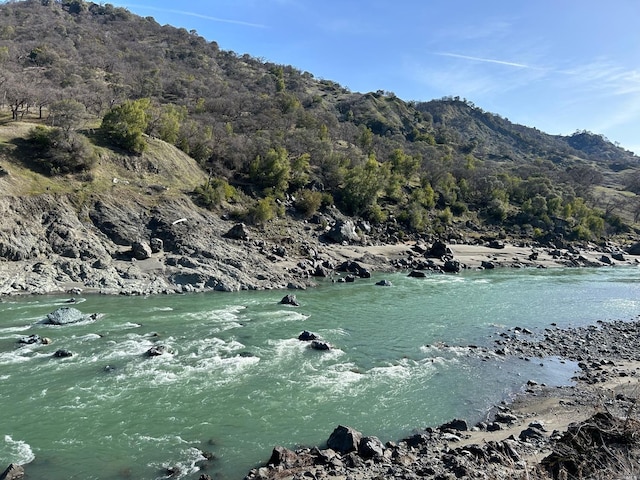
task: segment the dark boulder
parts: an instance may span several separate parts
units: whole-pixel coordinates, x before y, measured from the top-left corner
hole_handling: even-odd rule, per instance
[[[303,341],[309,341],[318,340],[319,338],[317,335],[311,332],[305,330],[298,336],[298,340]]]
[[[53,355],[53,357],[58,358],[65,358],[72,357],[73,355],[73,353],[68,350],[64,349],[58,349]]]
[[[327,277],[329,276],[329,272],[324,266],[320,265],[316,265],[316,266],[312,274],[315,277]]]
[[[481,263],[481,267],[485,269],[493,269],[495,268],[495,264],[492,262],[483,260]]]
[[[415,271],[411,271],[408,275],[409,277],[418,278],[424,278],[428,275],[426,273],[422,271],[418,271],[414,270]]]
[[[636,256],[640,256],[640,242],[638,242],[628,247],[626,251],[630,255]]]
[[[131,256],[137,260],[145,260],[151,258],[152,250],[148,243],[141,241],[137,241],[132,244],[131,249]]]
[[[453,260],[446,260],[443,266],[443,271],[447,273],[459,273],[461,269],[461,265],[459,261]]]
[[[166,353],[170,353],[170,349],[167,347],[163,345],[158,345],[152,347],[145,352],[146,356],[151,357],[160,356]]]
[[[276,446],[273,450],[270,459],[266,464],[276,466],[281,466],[285,468],[291,468],[295,466],[298,456],[295,452],[289,449],[280,446]]]
[[[358,276],[361,278],[371,278],[371,272],[368,270],[363,268],[358,272]]]
[[[155,237],[150,239],[150,246],[152,253],[160,253],[164,248],[164,243],[162,239]]]
[[[350,274],[345,277],[345,281],[348,283],[354,283],[356,279],[356,277],[355,276]]]
[[[361,433],[350,427],[339,425],[331,434],[327,442],[327,446],[337,452],[342,453],[347,453],[357,451],[362,437]]]
[[[389,281],[385,279],[379,281],[374,285],[379,286],[392,286],[392,283]]]
[[[433,242],[433,244],[425,254],[426,257],[435,258],[441,258],[446,256],[446,255],[451,253],[450,249],[447,246],[444,242],[440,241]]]
[[[440,430],[449,430],[464,431],[468,431],[468,424],[465,420],[461,419],[454,419],[444,424],[439,427]]]
[[[315,350],[326,351],[327,351],[331,349],[331,345],[327,342],[322,340],[317,339],[311,341],[310,347]]]
[[[491,240],[488,244],[488,247],[494,249],[503,249],[505,248],[505,244],[504,242],[500,240],[494,239],[495,240]]]
[[[612,264],[612,261],[610,257],[606,255],[602,255],[600,258],[600,260],[601,262],[609,265]]]
[[[227,233],[223,235],[223,237],[236,240],[249,240],[249,233],[247,228],[244,223],[238,223],[233,226]]]
[[[296,295],[292,294],[288,294],[283,297],[279,303],[284,305],[299,306],[300,306],[299,301],[298,303]]]
[[[358,454],[364,458],[379,458],[383,457],[385,448],[383,444],[377,437],[373,436],[367,437],[362,437],[358,445]]]
[[[625,258],[622,252],[616,252],[611,255],[612,258],[617,261],[624,262],[625,260]]]

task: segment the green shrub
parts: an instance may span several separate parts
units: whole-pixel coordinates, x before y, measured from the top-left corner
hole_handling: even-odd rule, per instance
[[[295,201],[294,205],[297,211],[307,218],[312,216],[318,210],[322,203],[323,199],[323,194],[317,191],[313,191],[306,189],[298,190],[295,194]]]
[[[198,203],[208,208],[212,208],[218,206],[223,202],[233,200],[237,195],[237,191],[233,186],[229,185],[227,181],[223,179],[214,179],[206,183],[195,188],[194,194]]]
[[[149,99],[140,99],[133,101],[127,101],[113,108],[103,117],[102,128],[107,134],[116,144],[132,153],[141,154],[146,148],[146,142],[143,137],[144,132],[147,130],[149,122],[148,111],[150,107],[150,103]]]

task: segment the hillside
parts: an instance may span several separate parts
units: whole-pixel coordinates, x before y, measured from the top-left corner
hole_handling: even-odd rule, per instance
[[[139,282],[130,290],[163,291],[180,281],[142,288],[141,282],[153,282],[160,270],[168,278],[188,267],[190,276],[181,283],[222,289],[281,287],[309,272],[272,273],[273,249],[287,237],[301,258],[318,249],[321,235],[333,224],[352,218],[358,229],[344,241],[378,243],[414,240],[430,243],[439,238],[480,242],[498,238],[552,245],[613,239],[634,242],[636,223],[640,217],[639,158],[593,132],[579,132],[567,137],[551,135],[487,112],[458,97],[409,103],[388,92],[357,93],[298,69],[223,50],[196,34],[135,15],[123,8],[77,0],[25,0],[0,3],[0,165],[3,211],[0,227],[0,256],[9,261],[42,261],[53,256],[75,259],[72,267],[60,260],[50,277],[118,291],[133,278]],[[160,238],[170,263],[135,270],[120,264],[111,276],[84,271],[87,259],[106,270],[113,261],[130,261],[132,244]],[[255,262],[243,246],[222,239],[236,222],[249,224],[264,261],[253,278],[243,271]]]

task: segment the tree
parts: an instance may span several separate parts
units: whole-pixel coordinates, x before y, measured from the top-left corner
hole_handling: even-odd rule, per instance
[[[86,120],[86,107],[81,103],[72,99],[66,99],[52,103],[49,109],[49,121],[52,126],[59,127],[67,136],[71,132],[76,130],[83,125]]]
[[[280,147],[276,148],[271,148],[264,157],[259,156],[251,163],[249,172],[251,179],[267,192],[271,192],[277,195],[285,194],[289,187],[289,182],[291,175],[291,167],[286,149]]]
[[[377,202],[379,193],[386,184],[388,179],[388,169],[381,168],[381,166],[372,154],[365,163],[354,167],[345,174],[345,184],[341,190],[343,207],[351,214],[362,215]]]
[[[104,117],[102,123],[102,128],[115,142],[118,145],[133,153],[142,153],[146,148],[146,144],[143,135],[148,126],[148,116],[147,112],[150,106],[150,99],[140,99],[133,101],[127,101],[122,104],[111,109]]]

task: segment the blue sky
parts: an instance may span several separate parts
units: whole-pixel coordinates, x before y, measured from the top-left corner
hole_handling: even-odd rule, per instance
[[[248,54],[276,63],[292,65],[317,77],[335,81],[355,92],[390,91],[405,100],[429,100],[449,95],[468,99],[482,109],[552,134],[568,134],[584,129],[601,134],[640,155],[640,1],[636,0],[367,0],[134,0],[109,2],[143,16],[153,16],[158,22],[196,31],[208,40],[216,41],[222,49]]]

